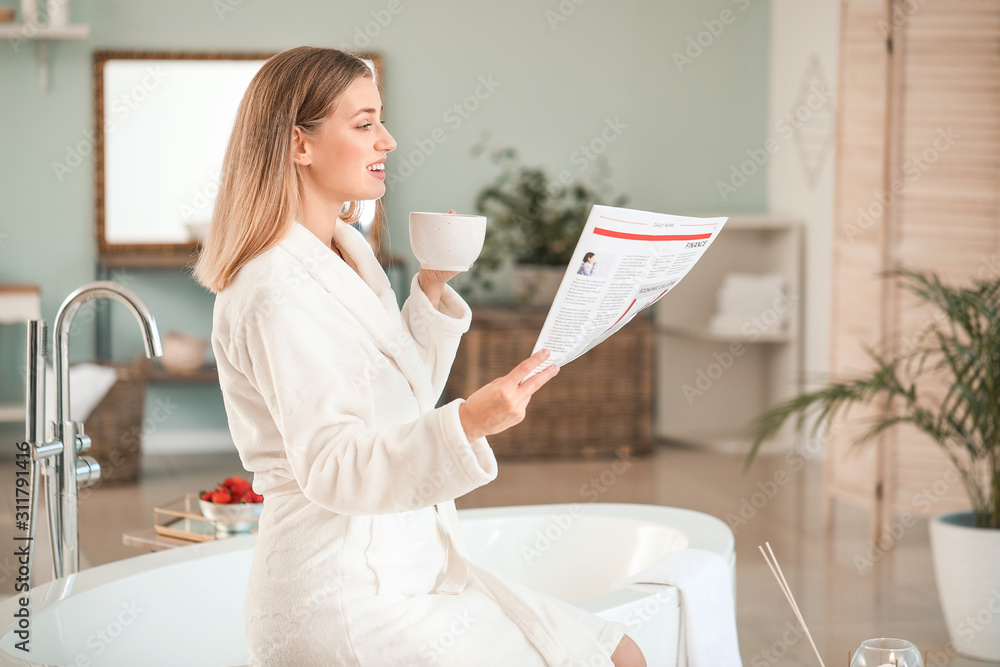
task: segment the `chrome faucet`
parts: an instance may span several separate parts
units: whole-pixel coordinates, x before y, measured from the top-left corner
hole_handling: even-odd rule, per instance
[[[27,350],[26,403],[26,439],[32,449],[29,530],[30,539],[34,540],[36,523],[35,515],[40,484],[44,483],[53,561],[53,575],[56,580],[79,570],[78,487],[93,485],[100,477],[100,466],[93,457],[77,455],[90,447],[90,439],[84,434],[82,424],[72,421],[70,413],[69,342],[73,318],[84,303],[97,298],[110,298],[124,303],[135,316],[142,330],[146,357],[162,356],[162,351],[155,320],[145,303],[130,289],[112,281],[96,281],[82,286],[69,295],[59,308],[55,322],[54,361],[56,384],[56,419],[45,432],[45,358],[47,354],[47,330],[45,321],[33,320],[29,322]],[[29,561],[29,580],[31,575],[31,565]]]

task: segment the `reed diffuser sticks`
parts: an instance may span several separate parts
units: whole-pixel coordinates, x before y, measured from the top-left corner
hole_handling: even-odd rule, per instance
[[[789,603],[812,648],[815,653],[821,667],[825,666],[796,602],[769,542],[765,542],[767,549],[767,553],[761,545],[758,548],[762,554],[768,566],[774,575],[781,589]]]

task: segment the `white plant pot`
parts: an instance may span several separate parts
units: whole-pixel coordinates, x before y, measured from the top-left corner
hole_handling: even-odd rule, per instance
[[[513,282],[514,292],[520,304],[535,307],[546,307],[550,306],[555,296],[566,270],[564,266],[520,264],[513,267]]]
[[[981,660],[1000,662],[1000,530],[979,528],[974,527],[972,512],[959,512],[935,516],[930,522],[930,538],[937,585],[945,620],[952,641],[960,655]]]

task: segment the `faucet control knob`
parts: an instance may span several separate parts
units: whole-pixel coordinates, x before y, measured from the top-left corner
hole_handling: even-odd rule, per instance
[[[77,451],[80,452],[88,450],[92,445],[92,441],[90,437],[82,434],[82,430],[77,433],[76,441]]]
[[[77,459],[77,465],[76,474],[78,486],[83,487],[90,486],[96,483],[101,478],[101,468],[99,462],[91,456],[82,456]]]

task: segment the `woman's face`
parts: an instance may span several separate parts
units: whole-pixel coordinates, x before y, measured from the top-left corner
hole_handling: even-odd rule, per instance
[[[343,93],[334,111],[311,137],[305,137],[307,160],[298,159],[306,186],[324,199],[333,202],[375,200],[385,193],[385,155],[396,147],[396,143],[381,122],[382,105],[378,91],[372,79],[359,76]]]

